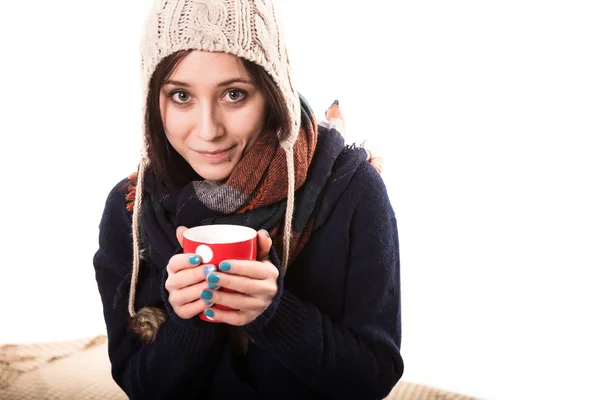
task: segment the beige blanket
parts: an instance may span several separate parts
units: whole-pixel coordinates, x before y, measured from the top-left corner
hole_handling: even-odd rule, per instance
[[[112,379],[107,351],[107,340],[105,335],[73,341],[42,343],[24,345],[5,345],[0,348],[0,399],[11,400],[55,399],[100,400],[128,399]],[[385,400],[475,400],[474,398],[436,389],[432,387],[400,381]]]

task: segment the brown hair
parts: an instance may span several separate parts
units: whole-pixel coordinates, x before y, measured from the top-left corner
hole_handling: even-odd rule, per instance
[[[158,65],[150,80],[146,102],[145,127],[145,135],[148,146],[148,154],[150,166],[158,185],[171,189],[182,186],[193,180],[201,179],[185,160],[171,145],[167,139],[162,122],[160,107],[160,92],[165,81],[169,79],[176,67],[192,50],[182,50],[164,58]],[[270,75],[260,66],[245,59],[241,59],[244,67],[254,83],[266,98],[267,106],[265,129],[280,133],[281,137],[288,137],[290,122],[283,95]]]

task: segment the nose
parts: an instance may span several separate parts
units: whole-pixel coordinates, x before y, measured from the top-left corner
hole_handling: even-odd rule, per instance
[[[198,105],[198,111],[195,117],[196,121],[194,134],[205,141],[213,141],[224,134],[223,126],[221,123],[221,117],[219,108],[208,102],[203,102]]]

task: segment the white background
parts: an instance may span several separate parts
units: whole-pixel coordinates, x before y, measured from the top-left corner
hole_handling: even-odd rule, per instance
[[[320,117],[333,99],[339,99],[348,124],[348,141],[372,140],[386,158],[385,180],[398,217],[401,247],[404,379],[489,399],[600,399],[599,376],[598,270],[600,266],[600,145],[600,13],[595,1],[335,1],[279,0],[297,85]],[[0,343],[80,338],[105,332],[91,260],[97,244],[97,227],[107,193],[115,183],[135,169],[140,139],[139,34],[148,1],[105,0],[98,2],[32,0],[4,2],[0,8],[1,76],[0,116],[1,232]]]

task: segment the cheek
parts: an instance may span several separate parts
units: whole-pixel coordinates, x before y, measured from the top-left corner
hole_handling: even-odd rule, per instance
[[[162,120],[166,135],[171,138],[181,138],[185,136],[189,130],[189,117],[187,117],[185,113],[180,112],[172,107],[161,107]]]
[[[246,141],[251,141],[259,136],[264,127],[265,115],[265,111],[263,107],[249,107],[236,114],[235,117],[230,119],[229,128],[229,132],[234,132],[237,137]]]

